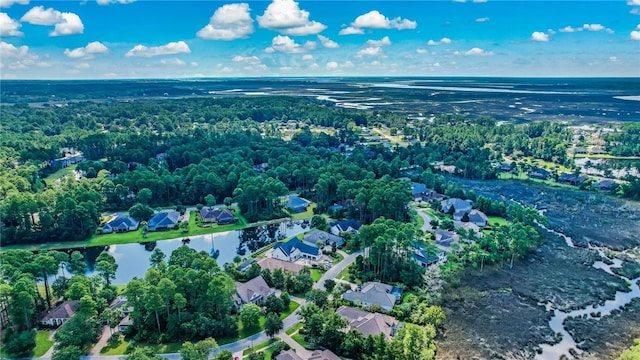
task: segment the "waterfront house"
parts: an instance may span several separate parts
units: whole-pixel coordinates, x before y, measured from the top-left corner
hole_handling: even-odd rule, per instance
[[[293,262],[301,258],[317,261],[320,257],[321,253],[319,248],[314,245],[311,245],[304,242],[297,238],[293,238],[292,240],[284,243],[279,242],[275,244],[272,253],[272,257],[276,259]]]
[[[180,216],[179,211],[172,210],[160,212],[154,215],[148,222],[148,231],[159,231],[171,229],[177,227]]]
[[[276,292],[270,288],[262,276],[258,276],[244,283],[236,282],[236,294],[234,297],[234,302],[237,309],[239,309],[244,305],[250,303],[258,305],[264,302],[269,295],[270,295]]]
[[[78,303],[76,299],[75,301],[66,301],[61,304],[52,310],[41,319],[40,323],[45,326],[56,327],[60,326],[65,322],[69,320],[75,313],[75,309]]]
[[[339,235],[343,232],[350,232],[356,234],[362,225],[360,222],[353,220],[345,220],[343,221],[337,221],[330,223],[330,230],[331,234],[335,235]]]
[[[105,224],[101,231],[103,234],[124,232],[133,231],[137,230],[139,226],[139,221],[135,219],[130,217],[118,216]]]
[[[303,198],[296,196],[292,195],[287,198],[287,200],[285,203],[284,207],[292,213],[298,213],[305,212],[310,204],[310,201],[307,200]]]
[[[208,223],[227,224],[233,223],[235,221],[233,213],[227,209],[223,209],[206,207],[200,210],[202,222]]]
[[[304,235],[303,241],[309,244],[316,245],[320,242],[324,245],[331,245],[336,244],[336,247],[341,248],[344,244],[345,241],[342,237],[328,233],[324,231],[316,229]]]

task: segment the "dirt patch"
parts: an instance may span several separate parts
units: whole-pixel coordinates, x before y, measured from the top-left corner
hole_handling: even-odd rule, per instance
[[[566,326],[569,332],[579,344],[579,348],[584,351],[579,358],[587,360],[616,359],[624,351],[631,347],[634,343],[634,339],[640,337],[640,299],[635,299],[620,311],[618,311],[611,315],[600,319],[593,319],[571,318],[566,320]]]

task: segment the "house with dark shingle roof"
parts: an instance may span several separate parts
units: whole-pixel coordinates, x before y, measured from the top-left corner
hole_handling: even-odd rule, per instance
[[[476,210],[472,210],[468,213],[468,217],[469,223],[472,223],[479,227],[483,227],[488,225],[488,219],[486,215],[482,211]]]
[[[66,301],[61,304],[49,312],[45,317],[41,319],[40,323],[43,325],[56,327],[61,325],[65,322],[69,320],[75,313],[75,309],[79,301],[75,300],[76,301]]]
[[[274,359],[277,360],[303,360],[295,351],[290,349],[277,355]]]
[[[592,187],[596,189],[603,190],[612,190],[617,184],[616,182],[610,179],[603,179],[593,184]]]
[[[298,213],[305,212],[310,204],[311,202],[298,196],[290,195],[284,205],[284,207],[293,213]]]
[[[260,304],[266,300],[269,295],[276,292],[270,288],[262,276],[258,276],[244,283],[236,282],[236,294],[234,297],[234,302],[237,309],[239,309],[244,305],[249,303]]]
[[[540,168],[535,168],[528,173],[528,176],[532,178],[544,180],[548,179],[551,175],[552,174],[548,171],[544,169]]]
[[[317,230],[317,229],[305,234],[303,240],[307,243],[315,245],[320,242],[325,245],[331,245],[335,243],[338,248],[342,247],[345,241],[342,237],[331,234],[321,230]]]
[[[390,285],[377,282],[369,282],[362,285],[361,289],[358,291],[349,290],[342,295],[342,299],[349,301],[358,306],[368,306],[377,305],[386,310],[391,310],[399,299],[397,295],[393,293],[394,287]],[[401,296],[401,291],[398,295]]]
[[[257,261],[257,263],[263,270],[267,269],[272,272],[276,269],[280,269],[284,271],[292,273],[293,275],[297,275],[303,268],[303,266],[298,264],[287,261],[280,260],[275,258],[262,258]]]
[[[360,222],[353,220],[345,220],[343,221],[337,221],[330,223],[330,232],[335,235],[339,235],[340,233],[345,232],[357,233],[359,229],[362,225]]]
[[[419,243],[415,241],[411,241],[411,245],[413,248],[413,257],[416,262],[424,268],[426,268],[434,264],[442,263],[446,262],[446,254],[441,250],[437,248],[430,248],[423,244]]]
[[[349,307],[341,306],[336,311],[337,314],[347,319],[350,330],[353,329],[361,333],[366,339],[369,335],[376,336],[382,333],[386,339],[389,340],[396,335],[397,331],[402,325],[398,320],[391,316],[378,313],[372,313]]]
[[[203,222],[208,223],[229,224],[235,221],[233,213],[230,210],[226,209],[212,208],[206,207],[202,208],[200,212]]]
[[[455,210],[454,214],[460,211],[466,212],[471,211],[472,207],[472,200],[465,200],[457,198],[449,198],[451,199],[441,200],[441,207],[443,213],[449,213],[453,209]]]
[[[294,238],[287,242],[283,243],[278,242],[274,246],[272,253],[272,257],[276,259],[293,262],[301,258],[317,261],[320,257],[321,253],[319,248],[314,245],[311,245],[304,242],[297,238]]]
[[[159,231],[171,229],[175,228],[178,224],[180,213],[174,210],[160,212],[154,215],[148,222],[148,231]]]
[[[109,221],[107,224],[105,224],[101,232],[104,234],[111,233],[117,233],[121,232],[134,231],[138,229],[139,225],[139,221],[133,218],[128,217],[119,216]]]
[[[437,229],[435,233],[435,242],[438,247],[439,248],[445,251],[447,251],[451,248],[452,244],[459,241],[459,235],[456,234],[447,230]]]
[[[310,356],[308,360],[340,360],[340,357],[339,357],[335,354],[329,350],[316,350],[311,353],[311,358]]]

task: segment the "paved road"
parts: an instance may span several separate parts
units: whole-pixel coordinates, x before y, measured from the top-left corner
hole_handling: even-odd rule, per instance
[[[350,255],[342,251],[339,251],[340,254],[344,256],[344,259],[324,273],[320,279],[314,284],[313,289],[320,289],[324,290],[324,283],[326,279],[333,279],[344,269],[354,262],[357,256],[363,254],[363,251],[354,252],[354,253]]]
[[[424,224],[421,228],[422,231],[425,232],[433,229],[430,223],[433,219],[421,209],[417,208],[416,210],[419,216],[424,220]]]

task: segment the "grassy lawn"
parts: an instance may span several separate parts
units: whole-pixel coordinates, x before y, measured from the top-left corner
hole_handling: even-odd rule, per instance
[[[306,342],[303,335],[298,333],[290,337],[306,349],[310,350],[314,350],[315,348],[314,346]]]
[[[349,281],[349,270],[352,265],[349,265],[340,272],[336,277],[337,279],[342,280]]]
[[[220,225],[214,224],[205,224],[209,227],[200,227],[196,221],[196,211],[190,211],[189,218],[189,230],[188,235],[192,236],[199,235],[236,230],[244,229],[247,225],[247,220],[242,216],[241,216],[238,207],[232,208],[235,210],[234,215],[238,222],[233,224]]]
[[[334,265],[338,263],[344,259],[344,258],[341,254],[336,252],[333,256],[332,261],[332,262]]]
[[[317,203],[312,203],[306,208],[308,209],[304,212],[292,214],[290,214],[291,219],[295,221],[296,220],[303,220],[310,219],[312,218],[314,214],[313,210],[317,207]]]
[[[495,216],[487,216],[489,224],[490,225],[508,225],[509,223],[507,220],[501,217]]]
[[[247,355],[258,351],[266,348],[273,344],[276,340],[272,339],[254,346],[243,351],[243,355]]]
[[[300,330],[304,325],[302,322],[299,322],[292,327],[286,330],[285,332],[287,335],[291,335],[296,332]]]
[[[101,349],[100,354],[107,355],[121,355],[125,354],[126,350],[129,343],[122,337],[120,337],[116,340],[112,340],[108,342],[106,346]]]
[[[59,178],[68,174],[73,170],[75,170],[77,166],[77,164],[73,164],[65,168],[62,168],[56,171],[45,178],[45,182],[50,183],[58,179]]]
[[[50,333],[47,331],[40,330],[36,332],[35,341],[36,345],[34,349],[34,357],[41,357],[53,346],[54,342],[53,340],[49,340]]]
[[[315,283],[316,282],[322,277],[322,272],[321,272],[317,269],[311,269],[310,272],[311,277]]]
[[[296,310],[300,305],[298,302],[292,300],[290,303],[289,308],[289,309],[281,314],[280,317],[282,319],[286,318],[288,316]]]
[[[416,227],[417,229],[421,229],[423,225],[424,227],[425,222],[423,218],[418,214],[416,212],[416,214],[413,218],[414,223],[415,221]]]
[[[152,349],[153,349],[154,353],[158,354],[163,353],[178,353],[182,347],[182,343],[176,343],[154,344],[138,343],[135,345],[140,346],[148,347]]]
[[[267,318],[263,315],[261,315],[259,321],[258,326],[251,328],[245,328],[241,321],[239,324],[239,332],[238,336],[234,337],[228,337],[224,338],[216,339],[218,345],[223,345],[237,341],[245,338],[255,334],[264,330],[264,326]],[[282,313],[280,316],[281,320],[285,318],[298,308],[300,304],[294,301],[291,301],[288,310]]]

